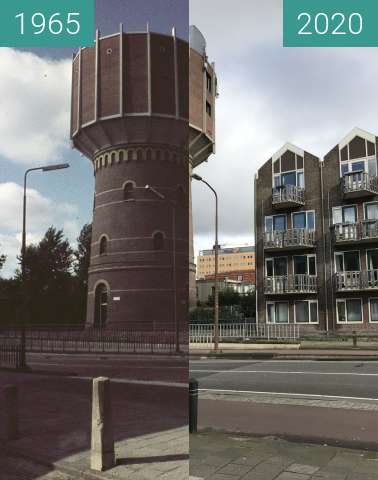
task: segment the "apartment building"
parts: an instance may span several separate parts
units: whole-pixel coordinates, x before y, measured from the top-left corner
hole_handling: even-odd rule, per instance
[[[218,252],[218,269],[219,273],[238,272],[242,275],[246,276],[246,272],[255,272],[255,247],[251,246],[239,246],[241,247],[220,248]],[[197,258],[197,279],[202,279],[209,275],[213,275],[215,272],[215,257],[214,250],[202,250]]]
[[[291,144],[287,144],[260,168],[255,180],[256,281],[257,287],[257,307],[258,321],[262,323],[297,323],[303,325],[303,330],[320,331],[371,329],[378,327],[378,189],[377,166],[377,137],[356,127],[322,159]]]

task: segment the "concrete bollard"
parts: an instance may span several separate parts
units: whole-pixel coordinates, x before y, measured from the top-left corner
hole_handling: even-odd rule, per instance
[[[189,381],[189,433],[197,433],[198,413],[198,381],[192,377]]]
[[[357,335],[356,331],[354,331],[352,332],[353,336],[353,347],[357,347]]]
[[[18,390],[17,386],[13,385],[8,385],[3,388],[3,417],[2,422],[4,426],[3,434],[4,440],[10,441],[18,439],[19,435],[19,431],[18,394]]]
[[[115,466],[115,461],[114,442],[112,420],[112,414],[110,388],[110,382],[108,378],[100,377],[93,380],[92,403],[92,421],[91,444],[91,467],[93,470],[102,471],[109,469]]]

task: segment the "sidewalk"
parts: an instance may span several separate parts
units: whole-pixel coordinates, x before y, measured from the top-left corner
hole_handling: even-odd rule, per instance
[[[190,471],[191,479],[216,480],[378,480],[378,453],[346,449],[321,445],[302,444],[292,443],[272,437],[259,438],[234,434],[206,432],[190,436]]]
[[[0,480],[75,480],[81,478],[89,480],[187,480],[189,456],[187,417],[187,389],[137,384],[133,385],[115,382],[111,383],[114,434],[117,466],[103,473],[90,471],[91,381],[87,379],[5,373],[0,373],[0,385],[17,384],[19,388],[20,420],[20,435],[18,440],[0,444],[0,464],[7,473],[4,477],[0,468]]]

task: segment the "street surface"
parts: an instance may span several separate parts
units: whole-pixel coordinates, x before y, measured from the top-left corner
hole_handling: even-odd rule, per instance
[[[7,447],[0,445],[0,466],[9,475],[3,480],[45,480],[44,472],[47,480],[79,478],[84,471],[88,477],[91,424],[91,394],[93,377],[108,376],[111,380],[111,398],[113,418],[113,427],[118,465],[104,476],[98,474],[96,478],[157,478],[161,475],[168,480],[184,480],[188,475],[188,440],[187,429],[188,415],[187,360],[180,358],[149,356],[136,357],[124,355],[116,357],[105,355],[27,355],[28,364],[31,369],[30,373],[0,370],[0,389],[7,384],[17,385],[19,390],[20,435],[18,440],[7,443]],[[36,468],[29,463],[11,462],[12,455],[17,458],[23,455],[48,468]],[[76,469],[76,474],[60,474],[51,469],[56,465]]]
[[[210,428],[224,431],[249,433],[255,435],[272,435],[288,439],[362,448],[378,449],[378,362],[263,361],[209,360],[193,360],[190,364],[190,376],[198,379],[200,388],[199,419],[200,428]]]

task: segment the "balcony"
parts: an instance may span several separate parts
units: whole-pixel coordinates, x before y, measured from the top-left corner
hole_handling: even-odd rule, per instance
[[[356,242],[363,243],[378,242],[378,220],[367,220],[351,224],[337,224],[333,226],[333,233],[334,243],[342,245],[351,244],[355,244]]]
[[[278,250],[283,251],[288,250],[313,248],[315,245],[315,231],[310,230],[306,229],[290,229],[292,230],[277,231],[265,232],[263,237],[264,241],[264,250]]]
[[[353,271],[341,272],[335,273],[334,277],[335,281],[335,287],[336,291],[340,292],[355,291],[374,290],[378,289],[378,270],[369,270],[367,271]]]
[[[317,277],[309,275],[291,275],[287,276],[265,277],[264,280],[264,291],[266,295],[275,294],[279,295],[284,294],[300,294],[317,293]]]
[[[351,199],[367,197],[378,194],[378,176],[369,176],[367,172],[361,171],[356,171],[354,172],[350,172],[345,174],[341,180],[343,194],[345,199]]]
[[[277,210],[281,210],[293,208],[302,206],[305,204],[304,193],[304,188],[299,187],[292,185],[281,186],[274,188],[272,191],[272,206]]]

